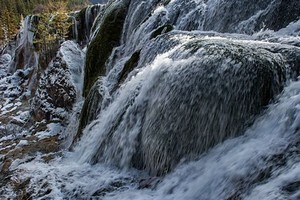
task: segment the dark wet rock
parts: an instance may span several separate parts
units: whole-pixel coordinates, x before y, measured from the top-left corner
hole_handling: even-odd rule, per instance
[[[167,33],[173,30],[174,29],[172,25],[168,24],[163,26],[162,26],[157,29],[154,31],[152,33],[150,37],[150,39],[152,39],[162,34]]]
[[[300,19],[300,1],[294,0],[289,1],[285,0],[279,0],[275,1],[274,6],[271,11],[263,15],[261,20],[264,24],[266,28],[277,31],[278,30],[285,27],[290,23]]]
[[[84,87],[84,91],[83,93],[86,98],[91,88],[99,76],[106,74],[106,70],[105,63],[108,58],[112,52],[113,48],[119,45],[122,33],[123,25],[126,17],[128,6],[128,2],[124,1],[119,1],[121,2],[116,2],[107,7],[105,13],[101,22],[99,30],[97,34],[90,44],[87,51],[85,67]]]
[[[96,82],[92,88],[91,89],[88,95],[85,100],[81,111],[77,133],[74,139],[73,138],[73,143],[76,143],[81,136],[82,134],[83,129],[90,123],[94,120],[95,120],[101,109],[101,105],[103,98],[103,97],[99,90],[101,82]]]
[[[103,187],[99,189],[90,196],[95,197],[102,197],[108,194],[116,191],[120,191],[126,189],[127,189],[128,185],[127,187],[128,182],[132,182],[132,180],[128,178],[129,179],[123,179],[117,180],[108,184],[103,186]]]
[[[296,181],[291,183],[290,183],[282,187],[282,190],[289,193],[293,193],[299,191],[300,189],[300,181]]]
[[[143,179],[139,181],[139,185],[138,188],[140,189],[144,189],[148,188],[149,189],[153,189],[161,182],[161,178],[157,177],[150,177],[152,178],[144,179]]]
[[[74,14],[74,17],[76,21],[77,22],[73,21],[73,34],[72,38],[77,40],[80,44],[84,44],[88,43],[90,39],[90,35],[92,32],[92,28],[95,21],[95,19],[100,20],[101,20],[102,17],[104,13],[105,6],[103,5],[92,5],[94,6],[90,6],[83,9],[79,12]]]
[[[98,80],[91,89],[88,96],[86,98],[83,106],[81,111],[78,129],[77,134],[74,139],[74,140],[73,144],[75,142],[81,137],[83,129],[94,120],[96,119],[100,112],[102,108],[102,103],[103,99],[104,91],[100,91],[102,90],[102,82]],[[127,60],[118,76],[116,85],[114,87],[110,93],[114,93],[126,79],[131,71],[136,67],[137,67],[140,56],[140,51],[137,51]]]
[[[138,51],[132,54],[132,55],[127,61],[124,66],[124,67],[121,72],[118,79],[118,85],[122,84],[128,76],[130,72],[134,70],[138,65],[138,64],[140,57],[140,51]]]

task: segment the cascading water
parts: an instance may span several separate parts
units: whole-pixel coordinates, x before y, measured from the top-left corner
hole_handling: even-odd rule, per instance
[[[92,33],[95,31],[94,28],[101,18],[104,12],[105,6],[105,4],[97,4],[95,5],[89,6],[86,8],[78,12],[74,13],[71,17],[73,22],[72,29],[72,38],[80,44],[84,44],[84,45],[88,43],[92,37]]]
[[[300,145],[300,84],[299,77],[300,71],[299,0],[292,1],[288,4],[280,0],[233,1],[221,0],[153,0],[149,1],[137,0],[111,0],[106,4],[96,8],[90,7],[76,14],[74,34],[77,42],[89,42],[85,63],[82,63],[83,54],[73,42],[64,43],[59,53],[63,56],[67,64],[73,62],[69,76],[76,92],[85,96],[85,101],[73,105],[73,112],[63,138],[64,148],[71,146],[71,151],[64,150],[54,159],[45,164],[43,156],[39,155],[33,160],[28,159],[14,161],[10,168],[13,172],[13,180],[27,181],[26,192],[34,199],[48,198],[53,199],[120,199],[124,200],[199,199],[296,199],[300,199]],[[2,192],[5,197],[13,196],[14,192],[9,184]],[[85,64],[84,87],[82,91],[81,68]],[[78,55],[78,60],[69,56]]]
[[[225,142],[195,161],[183,165],[179,167],[172,173],[166,176],[162,182],[157,185],[155,190],[131,190],[122,192],[118,192],[110,197],[103,199],[192,199],[280,199],[299,199],[300,195],[299,190],[299,174],[300,170],[299,165],[299,147],[300,141],[299,128],[300,82],[296,81],[285,88],[283,94],[278,98],[278,102],[269,106],[268,110],[246,131],[245,135]]]
[[[34,176],[30,173],[25,176],[33,178],[30,190],[35,197],[50,189],[51,193],[46,196],[50,198],[75,198],[79,196],[83,198],[97,197],[101,199],[136,199],[140,200],[167,199],[254,199],[296,199],[300,197],[298,184],[300,179],[299,174],[299,150],[300,138],[299,134],[300,104],[300,82],[296,81],[287,86],[274,104],[269,106],[262,116],[255,120],[254,124],[249,128],[244,135],[237,138],[228,140],[194,161],[181,165],[163,179],[161,183],[157,180],[152,180],[140,172],[128,171],[120,171],[108,166],[98,164],[90,167],[87,163],[78,164],[76,154],[66,155],[65,160],[57,160],[49,165],[41,163],[38,159],[32,163],[22,164],[20,168],[29,172],[35,172]],[[149,187],[155,187],[151,189],[140,189],[142,180],[149,180]],[[41,187],[39,183],[44,183],[45,187]]]
[[[23,24],[22,29],[20,33],[19,38],[17,41],[17,47],[13,56],[14,57],[10,67],[10,71],[13,72],[17,70],[17,69],[21,69],[36,68],[38,64],[36,61],[38,60],[38,56],[36,52],[34,50],[33,43],[35,31],[35,27],[38,22],[38,17],[36,16],[27,16],[24,21]]]

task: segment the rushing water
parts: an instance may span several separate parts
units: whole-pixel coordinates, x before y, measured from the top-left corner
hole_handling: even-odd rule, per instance
[[[65,150],[49,163],[45,163],[40,156],[30,162],[15,161],[10,168],[16,171],[14,178],[22,180],[30,179],[27,190],[32,198],[69,199],[96,199],[149,200],[174,199],[179,200],[214,199],[300,199],[300,84],[299,77],[300,50],[298,1],[291,2],[294,7],[288,7],[283,1],[273,0],[242,1],[206,0],[175,0],[167,1],[153,0],[145,1],[111,0],[104,6],[88,7],[84,12],[80,24],[75,17],[73,31],[77,42],[82,26],[86,42],[93,40],[109,14],[103,13],[113,9],[115,13],[124,1],[129,5],[124,23],[120,45],[113,50],[105,65],[105,74],[97,80],[94,89],[100,94],[99,104],[91,109],[96,117],[83,131],[72,147],[72,151]],[[68,62],[77,62],[72,80],[81,95],[81,69],[83,55],[81,50],[76,60],[71,58],[74,42],[69,48],[63,47],[60,53],[67,57]],[[65,148],[70,146],[77,132],[78,114],[83,102],[78,102],[75,107],[65,134]],[[286,20],[275,14],[279,8],[291,14]],[[14,193],[7,188],[5,194]]]
[[[21,176],[33,178],[30,189],[38,196],[50,188],[52,192],[46,196],[57,199],[67,197],[74,198],[78,197],[85,198],[91,197],[98,189],[101,197],[107,192],[111,192],[103,199],[221,199],[298,199],[300,194],[297,184],[300,180],[299,155],[299,149],[300,137],[299,133],[300,113],[300,82],[296,81],[289,84],[278,98],[277,102],[269,106],[263,115],[256,120],[243,136],[228,140],[200,157],[196,160],[179,166],[164,178],[160,178],[161,182],[149,181],[158,184],[152,189],[138,189],[141,180],[152,180],[141,172],[130,170],[123,171],[104,164],[91,165],[78,162],[76,153],[67,154],[64,159],[58,159],[49,164],[44,164],[38,160],[18,166],[27,172]]]

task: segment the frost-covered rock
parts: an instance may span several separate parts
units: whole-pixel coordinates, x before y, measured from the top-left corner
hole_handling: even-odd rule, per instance
[[[76,89],[78,99],[82,95],[83,79],[83,68],[84,64],[85,54],[75,42],[71,41],[67,41],[62,44],[60,49],[58,53],[58,55],[62,57],[66,64],[71,74],[70,79],[72,82]]]
[[[80,96],[81,92],[81,80],[84,54],[82,52],[74,42],[68,41],[63,43],[57,55],[50,64],[42,76],[38,84],[38,88],[34,97],[31,104],[31,108],[33,113],[34,119],[37,121],[42,121],[44,118],[48,121],[55,118],[58,118],[62,120],[66,119],[68,112],[72,110],[73,105],[76,101],[76,98]]]
[[[7,66],[11,60],[11,56],[8,54],[3,54],[5,55],[1,55],[0,58],[0,68],[4,68],[7,67]]]
[[[71,75],[68,69],[66,64],[61,57],[56,57],[52,62],[39,81],[38,88],[32,101],[31,106],[33,116],[36,121],[41,121],[45,119],[48,121],[55,118],[65,119],[68,111],[70,111],[74,102],[76,101],[76,92],[75,87],[70,80]]]
[[[6,75],[7,69],[9,65],[9,64],[11,61],[11,56],[8,54],[3,54],[5,55],[1,55],[0,58],[0,78],[2,78]]]

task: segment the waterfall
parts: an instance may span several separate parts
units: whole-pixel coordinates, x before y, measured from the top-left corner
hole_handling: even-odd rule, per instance
[[[74,13],[74,16],[72,16],[73,26],[72,24],[73,33],[73,37],[78,43],[86,45],[91,40],[96,24],[100,21],[105,9],[106,5],[104,4],[96,4],[94,5],[88,6],[88,7],[78,12]]]
[[[299,199],[299,193],[297,185],[300,179],[299,174],[299,149],[300,137],[299,132],[300,106],[300,81],[290,83],[261,116],[256,119],[252,126],[248,128],[244,135],[228,140],[191,162],[183,163],[162,179],[145,176],[142,172],[131,171],[121,171],[109,166],[101,164],[92,165],[77,162],[78,156],[73,153],[65,155],[65,158],[56,160],[50,164],[44,164],[38,160],[20,165],[20,169],[25,170],[26,174],[21,172],[19,176],[31,178],[29,190],[34,197],[41,195],[46,191],[51,191],[47,196],[51,198],[59,199],[64,197],[75,198],[79,196],[83,198],[95,198],[121,200],[135,200],[188,199],[194,200],[199,199],[245,199],[249,200],[262,199],[266,200],[279,199]],[[144,181],[146,185],[142,187]]]
[[[277,199],[299,199],[299,187],[291,185],[296,185],[299,181],[299,174],[300,170],[299,165],[299,145],[300,137],[299,132],[300,106],[300,82],[296,81],[285,87],[284,92],[280,96],[277,103],[270,105],[267,111],[260,117],[255,122],[246,132],[244,136],[229,140],[201,157],[195,161],[183,165],[179,167],[172,173],[168,175],[162,182],[158,184],[154,190],[138,190],[119,192],[106,199],[204,199],[262,199],[266,200]]]
[[[171,34],[167,34],[147,44],[148,50],[141,52],[141,58],[145,55],[154,60],[146,62],[140,62],[136,68],[142,68],[131,78],[127,78],[112,102],[84,132],[84,136],[76,152],[80,155],[79,160],[92,162],[105,162],[127,168],[132,165],[147,169],[152,173],[160,174],[173,168],[180,159],[186,156],[197,154],[207,151],[211,147],[227,138],[238,135],[252,119],[265,106],[280,92],[291,69],[283,67],[283,59],[272,53],[272,48],[277,49],[272,44],[247,41],[231,40],[216,37],[204,38],[196,34],[190,35],[185,32],[179,32]],[[110,76],[118,71],[112,71]],[[240,102],[239,106],[233,102]],[[109,85],[104,83],[102,87]]]
[[[36,85],[38,89],[31,101],[33,115],[37,115],[35,123],[50,125],[58,121],[60,128],[57,137],[63,149],[52,154],[40,154],[13,161],[9,169],[11,180],[24,184],[21,189],[10,182],[2,184],[4,197],[17,196],[14,188],[24,191],[32,198],[62,199],[67,198],[76,199],[153,200],[242,199],[249,200],[300,199],[300,151],[300,79],[300,1],[259,0],[110,0],[105,4],[94,5],[72,14],[73,41],[64,42]],[[33,40],[34,17],[27,17],[18,44],[19,52],[14,58],[14,69],[18,69],[17,55],[27,55],[25,64],[21,67],[37,66],[38,55],[34,52],[28,53]]]

